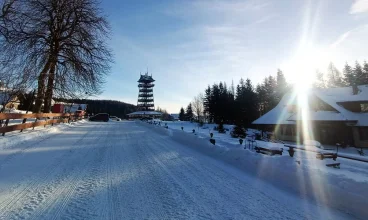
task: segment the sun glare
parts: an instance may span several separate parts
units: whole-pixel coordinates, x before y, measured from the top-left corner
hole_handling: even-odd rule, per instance
[[[285,63],[282,68],[284,71],[286,76],[290,82],[295,85],[296,90],[300,93],[304,92],[310,88],[314,82],[316,73],[318,69],[323,69],[328,66],[329,60],[329,55],[326,49],[318,48],[312,45],[305,45],[301,46],[293,56],[293,57],[286,62]]]

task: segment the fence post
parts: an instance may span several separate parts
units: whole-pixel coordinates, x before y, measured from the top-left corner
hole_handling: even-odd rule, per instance
[[[22,124],[26,123],[27,118],[24,118],[22,122]],[[22,129],[19,131],[22,132],[24,130]]]
[[[5,125],[2,127],[4,127],[8,126],[9,120],[10,119],[6,119]],[[1,136],[5,136],[5,132],[1,134],[3,135]]]
[[[36,123],[38,119],[37,117],[34,123]],[[32,130],[34,130],[35,126],[34,125]]]

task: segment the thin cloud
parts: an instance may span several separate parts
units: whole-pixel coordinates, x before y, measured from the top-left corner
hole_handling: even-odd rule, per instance
[[[350,14],[356,14],[368,12],[368,0],[355,0],[350,9]]]
[[[348,38],[352,31],[355,30],[355,29],[351,30],[350,30],[341,35],[335,42],[331,44],[330,48],[334,49],[335,48],[339,46],[344,40]]]
[[[339,36],[337,40],[333,43],[330,46],[331,49],[337,48],[337,47],[345,41],[346,41],[347,38],[353,34],[351,33],[358,32],[360,30],[366,29],[368,26],[368,24],[364,25],[362,25],[353,29],[350,30],[346,32]]]

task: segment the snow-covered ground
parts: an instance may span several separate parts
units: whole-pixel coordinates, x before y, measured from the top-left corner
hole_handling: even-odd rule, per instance
[[[231,148],[210,145],[206,139],[174,129],[168,129],[139,122],[110,122],[106,123],[102,122],[84,122],[71,125],[61,125],[27,133],[6,135],[0,138],[0,144],[9,140],[10,144],[0,150],[0,219],[352,219],[356,217],[364,219],[365,210],[361,210],[368,190],[354,196],[347,194],[339,204],[319,200],[315,201],[307,199],[311,180],[317,180],[311,171],[312,176],[303,175],[303,171],[289,167],[292,162],[289,157],[270,157],[262,156],[235,146]],[[295,184],[287,183],[294,180],[295,172],[301,178],[297,184],[304,194],[298,195],[293,192]],[[332,184],[320,178],[313,185],[317,193],[326,188],[323,184]],[[333,188],[321,194],[322,198],[331,199],[331,193],[338,192]],[[351,187],[363,187],[359,184],[351,186],[349,182],[342,186],[351,191]],[[11,141],[21,136],[31,136],[25,141]],[[282,181],[275,175],[286,177],[286,173],[292,176]],[[285,186],[282,190],[274,181],[279,181]],[[238,169],[231,165],[248,165]],[[279,171],[283,162],[285,173]],[[351,208],[345,206],[345,202],[350,202]],[[336,208],[328,208],[325,204]],[[257,173],[258,178],[252,174]]]
[[[340,162],[341,169],[335,169],[325,166],[325,164],[335,163],[332,159],[318,160],[316,158],[316,152],[336,152],[336,146],[330,146],[328,147],[334,150],[323,150],[319,148],[311,146],[295,146],[309,151],[297,150],[294,156],[295,164],[298,163],[298,167],[309,171],[313,170],[324,173],[324,175],[332,174],[344,176],[344,178],[359,182],[364,182],[368,183],[368,163],[360,162],[342,158],[338,158],[336,162]],[[213,124],[206,124],[202,127],[199,127],[197,123],[185,122],[178,121],[172,122],[171,121],[167,122],[160,122],[163,127],[166,123],[170,129],[179,130],[183,127],[183,131],[187,133],[192,133],[194,128],[196,134],[199,138],[208,139],[210,138],[210,133],[213,132],[213,137],[216,141],[216,145],[228,149],[235,149],[247,147],[248,148],[249,144],[245,139],[241,147],[239,143],[239,139],[231,137],[230,132],[233,126],[231,125],[224,125],[224,127],[228,129],[225,134],[217,133],[219,132],[212,129],[217,125]],[[257,141],[257,146],[272,149],[283,149],[283,156],[275,156],[272,160],[284,160],[284,157],[291,159],[287,151],[289,148],[284,146],[284,144],[261,141]],[[360,156],[355,148],[339,148],[338,155],[357,158],[368,161],[368,151],[365,150],[366,156]]]

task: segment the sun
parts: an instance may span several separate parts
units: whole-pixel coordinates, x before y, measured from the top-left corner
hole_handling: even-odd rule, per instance
[[[314,81],[317,70],[326,68],[331,59],[331,57],[327,49],[316,47],[310,44],[299,46],[299,48],[294,55],[282,65],[282,69],[284,72],[286,77],[291,84],[295,85],[296,90],[299,92],[304,92],[309,89],[312,85]]]

